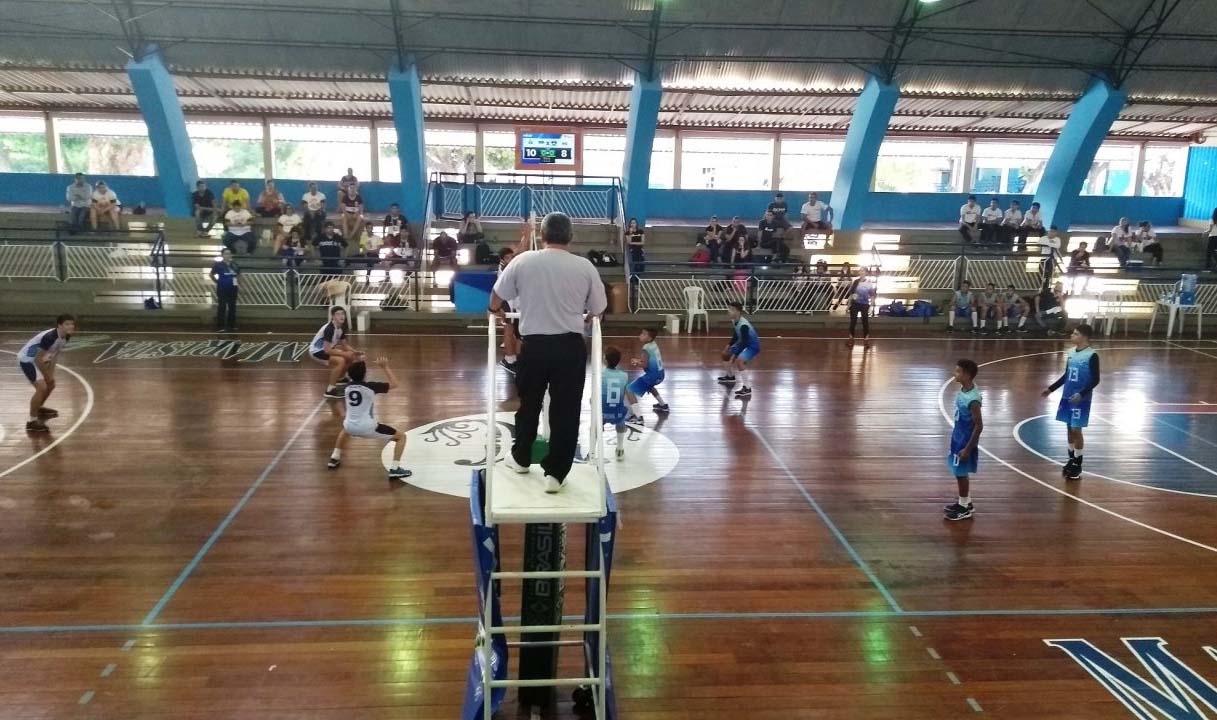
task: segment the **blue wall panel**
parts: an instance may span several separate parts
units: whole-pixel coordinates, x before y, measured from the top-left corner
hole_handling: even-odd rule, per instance
[[[1214,210],[1217,206],[1217,147],[1191,147],[1189,151],[1184,192],[1184,208],[1183,217],[1200,220],[1211,220]]]

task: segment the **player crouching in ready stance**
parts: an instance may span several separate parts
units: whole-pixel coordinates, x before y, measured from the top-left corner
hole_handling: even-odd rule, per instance
[[[391,440],[396,443],[392,465],[387,476],[392,480],[400,480],[411,476],[412,472],[400,466],[406,443],[405,433],[393,427],[378,422],[374,413],[375,395],[384,394],[399,386],[398,380],[390,368],[388,358],[380,357],[374,363],[384,372],[388,382],[366,381],[367,366],[363,361],[356,361],[347,370],[351,382],[342,389],[345,403],[345,417],[328,464],[329,469],[338,468],[349,437],[369,439]]]

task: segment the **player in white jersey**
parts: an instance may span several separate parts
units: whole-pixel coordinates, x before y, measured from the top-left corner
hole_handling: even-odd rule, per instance
[[[330,372],[324,397],[341,400],[344,396],[342,390],[337,386],[347,373],[349,368],[353,363],[363,360],[364,354],[349,345],[346,339],[347,329],[346,309],[340,307],[336,307],[331,310],[331,320],[319,329],[310,344],[310,354],[317,361],[328,366]]]
[[[388,382],[366,381],[367,366],[363,361],[354,362],[347,370],[351,381],[342,390],[345,403],[345,417],[327,466],[331,469],[338,468],[349,437],[386,440],[393,440],[396,444],[393,457],[393,463],[389,471],[389,479],[396,480],[410,477],[412,473],[400,465],[406,444],[405,432],[377,421],[375,413],[375,396],[397,388],[400,383],[389,366],[388,358],[376,358],[375,363],[385,374]]]
[[[29,419],[26,425],[27,432],[48,432],[45,421],[58,416],[58,411],[43,405],[56,387],[55,372],[59,353],[76,331],[76,318],[69,314],[61,314],[56,320],[56,327],[40,332],[26,343],[18,353],[18,364],[23,373],[36,389],[29,405]]]

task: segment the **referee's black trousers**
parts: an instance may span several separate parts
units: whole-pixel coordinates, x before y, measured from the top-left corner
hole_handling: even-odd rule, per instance
[[[583,334],[569,333],[558,335],[527,335],[523,337],[516,377],[520,406],[515,417],[515,437],[512,453],[516,462],[526,467],[530,464],[532,447],[537,435],[540,415],[547,389],[550,395],[549,422],[550,431],[549,454],[540,462],[544,473],[563,482],[573,463],[577,447],[587,360],[587,350]]]

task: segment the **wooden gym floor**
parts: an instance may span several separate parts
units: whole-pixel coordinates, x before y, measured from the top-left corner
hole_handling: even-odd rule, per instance
[[[662,337],[672,414],[659,430],[679,448],[680,460],[668,476],[618,496],[622,517],[610,595],[612,656],[621,718],[656,720],[835,718],[1113,718],[1135,717],[1069,656],[1044,640],[1085,639],[1133,671],[1150,678],[1120,638],[1161,637],[1174,656],[1214,683],[1217,667],[1203,646],[1217,644],[1217,343],[1102,340],[1103,375],[1088,436],[1085,479],[1067,485],[1059,475],[1064,436],[1037,392],[1062,371],[1060,341],[939,336],[878,340],[869,352],[834,338],[774,338],[760,325],[763,342],[750,403],[735,401],[713,381],[723,338]],[[375,443],[353,441],[340,471],[324,466],[340,419],[320,396],[322,373],[307,357],[297,363],[167,356],[189,345],[138,354],[131,343],[210,340],[215,336],[177,333],[101,333],[85,327],[63,359],[50,437],[24,432],[28,387],[8,355],[0,376],[0,718],[320,719],[458,717],[474,635],[475,597],[466,499],[386,482]],[[406,387],[377,404],[382,421],[412,427],[482,411],[485,339],[471,335],[370,335],[356,340],[372,354],[389,354]],[[955,492],[943,460],[950,429],[942,412],[955,391],[944,384],[959,356],[980,361],[985,423],[980,471],[973,481],[974,520],[948,524],[940,512]],[[0,360],[34,332],[0,333]],[[243,342],[307,341],[310,335],[240,335]],[[519,567],[518,542],[506,542],[505,568]],[[581,558],[581,534],[572,531],[569,558]],[[503,409],[512,409],[509,384],[499,377]],[[518,609],[518,588],[507,588],[506,612]],[[581,612],[578,593],[571,590],[566,612]]]

